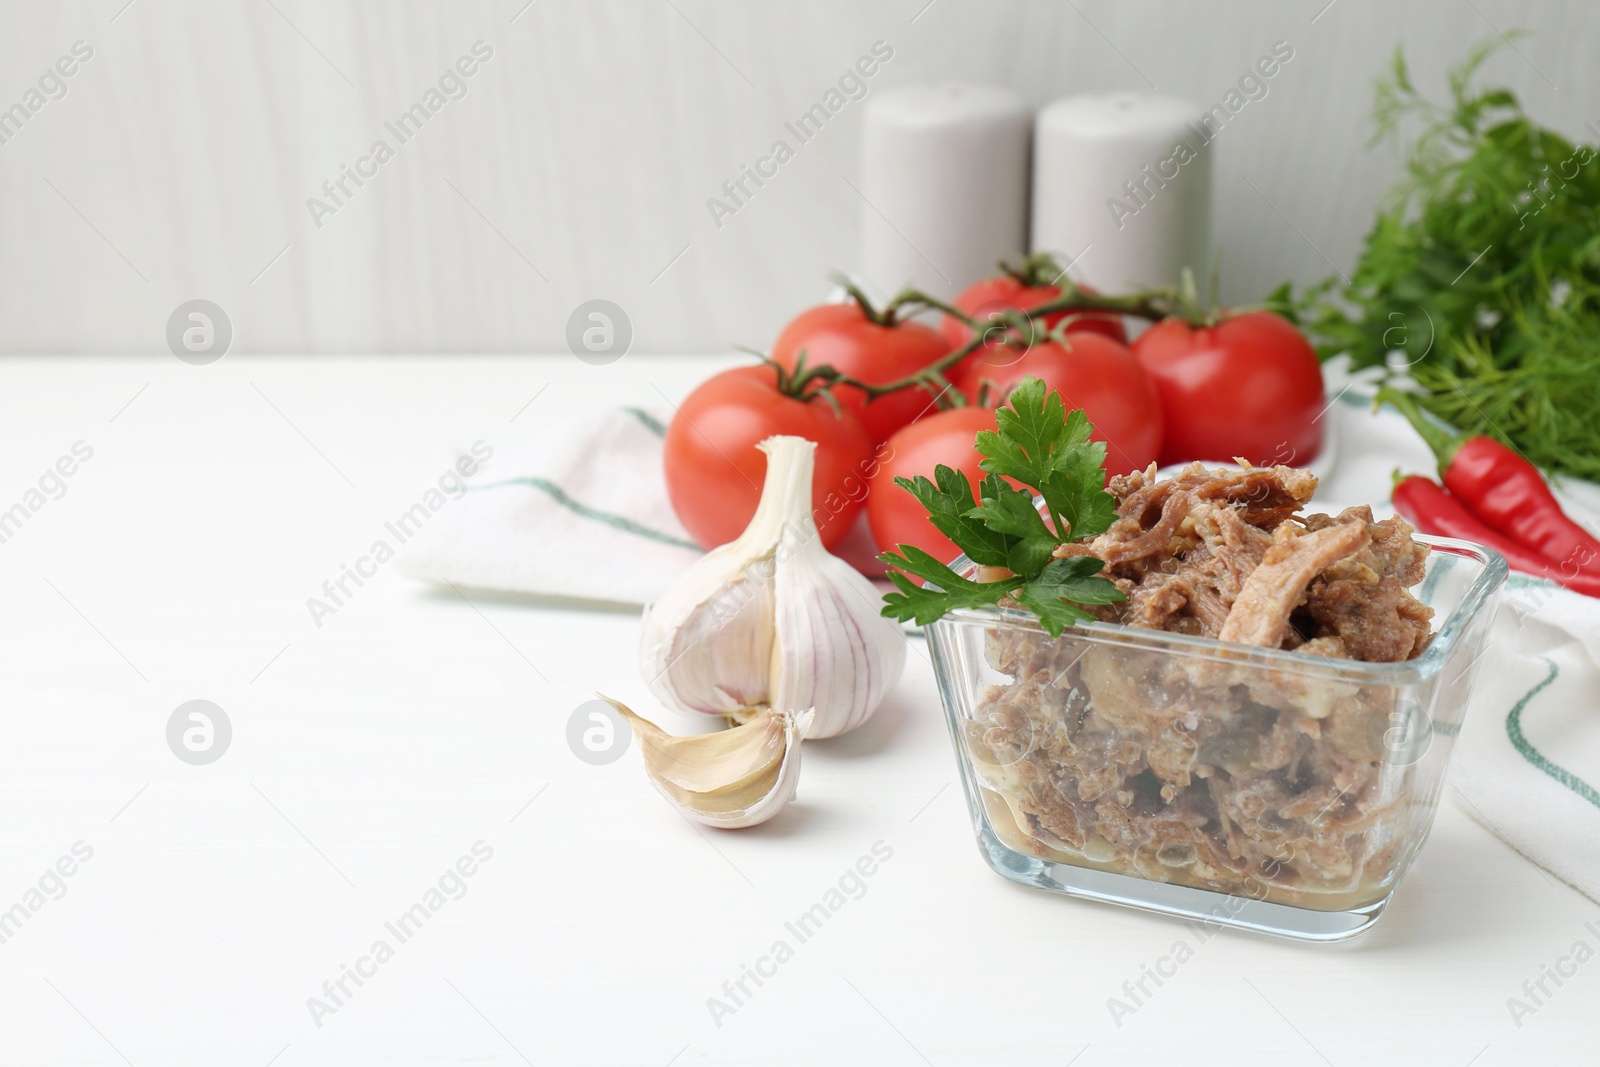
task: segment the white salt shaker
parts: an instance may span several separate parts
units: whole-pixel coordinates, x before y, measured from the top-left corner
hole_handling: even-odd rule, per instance
[[[1113,92],[1073,96],[1054,101],[1039,113],[1035,133],[1031,249],[1055,253],[1062,265],[1073,263],[1068,276],[1112,294],[1145,287],[1178,284],[1183,267],[1191,267],[1203,294],[1210,271],[1209,246],[1212,152],[1212,131],[1195,123],[1203,108],[1179,99],[1147,93]]]
[[[862,123],[861,182],[861,275],[869,290],[887,296],[908,284],[948,300],[972,282],[995,273],[998,260],[1020,258],[1026,250],[1031,110],[1013,91],[995,85],[945,83],[906,85],[883,91],[868,101]]]

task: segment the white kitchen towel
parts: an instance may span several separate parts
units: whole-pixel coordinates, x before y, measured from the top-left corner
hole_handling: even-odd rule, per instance
[[[662,472],[663,424],[656,416],[638,408],[586,411],[542,425],[517,450],[494,457],[464,494],[407,543],[395,562],[404,575],[437,583],[597,602],[640,605],[654,598],[701,553],[673,514]]]
[[[1489,651],[1480,667],[1448,779],[1467,812],[1526,856],[1596,900],[1600,900],[1600,688],[1600,614],[1595,601],[1543,580],[1513,573],[1504,592]]]
[[[435,583],[617,605],[643,605],[656,599],[702,553],[677,519],[669,501],[663,468],[664,419],[669,415],[632,407],[575,413],[539,426],[515,451],[495,456],[461,496],[404,545],[395,562],[403,575]],[[882,575],[863,517],[834,552],[867,574]],[[707,484],[702,491],[717,493],[717,484]]]
[[[662,471],[662,421],[638,408],[581,413],[543,427],[516,451],[493,458],[471,488],[406,545],[396,563],[411,577],[466,587],[634,605],[650,602],[700,554],[671,511]],[[1540,580],[1515,574],[1508,583],[1485,661],[1481,664],[1449,778],[1466,811],[1529,858],[1600,901],[1600,604]],[[1330,372],[1329,431],[1339,443],[1337,461],[1324,473],[1315,502],[1324,511],[1366,502],[1385,514],[1392,471],[1430,472],[1433,459],[1409,426],[1393,411],[1372,412],[1368,382],[1343,378]],[[1566,484],[1560,494],[1574,516],[1594,528],[1600,500],[1594,486]]]

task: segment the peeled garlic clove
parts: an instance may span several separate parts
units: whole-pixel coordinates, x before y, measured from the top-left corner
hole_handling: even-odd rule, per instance
[[[741,722],[759,708],[815,711],[810,737],[831,737],[858,726],[872,714],[904,670],[905,639],[898,626],[882,616],[879,593],[866,578],[824,549],[811,512],[814,442],[779,435],[760,443],[768,458],[766,478],[755,515],[742,535],[697,561],[660,600],[645,610],[640,651],[645,676],[654,694],[678,710],[724,715]]]
[[[744,724],[717,733],[679,737],[668,734],[621,703],[601,695],[629,721],[639,742],[646,771],[657,788],[688,817],[712,827],[733,828],[752,826],[770,819],[795,796],[800,767],[800,743],[812,719],[809,711],[793,713],[759,709]]]

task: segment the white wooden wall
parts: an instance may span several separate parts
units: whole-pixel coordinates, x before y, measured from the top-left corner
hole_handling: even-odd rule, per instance
[[[1036,103],[1092,88],[1149,88],[1212,103],[1278,38],[1292,42],[1297,57],[1227,130],[1217,147],[1215,228],[1226,300],[1251,301],[1287,276],[1308,281],[1351,265],[1375,201],[1395,170],[1389,151],[1365,151],[1373,79],[1403,42],[1421,84],[1440,89],[1444,67],[1495,28],[1534,31],[1488,68],[1545,120],[1573,136],[1600,117],[1600,7],[1591,0],[1328,0],[1165,3],[1152,0],[870,0],[472,0],[447,4],[405,0],[0,0],[0,109],[12,106],[80,39],[94,53],[0,150],[0,350],[11,352],[163,352],[166,318],[182,300],[213,299],[233,318],[236,351],[382,352],[562,350],[569,312],[592,297],[617,301],[634,320],[634,351],[709,351],[768,342],[787,316],[821,295],[829,268],[855,266],[859,199],[846,180],[855,174],[860,104],[853,104],[720,229],[704,203],[880,38],[896,51],[871,86],[958,77],[1007,83]],[[385,128],[481,39],[493,52],[454,99],[318,227],[305,201],[366,153]]]

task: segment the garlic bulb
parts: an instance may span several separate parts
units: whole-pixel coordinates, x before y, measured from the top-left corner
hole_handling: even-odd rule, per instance
[[[808,710],[797,713],[760,709],[744,724],[717,733],[679,737],[669,735],[622,704],[601,695],[627,719],[639,741],[646,772],[659,791],[691,818],[712,827],[733,828],[752,826],[771,818],[794,797],[799,775],[800,745],[812,716]]]
[[[815,710],[809,737],[829,738],[863,724],[898,680],[905,660],[905,637],[896,624],[880,615],[880,595],[863,575],[824,549],[811,510],[814,443],[799,437],[774,436],[758,445],[768,456],[766,476],[758,506],[749,526],[738,538],[699,559],[658,602],[645,608],[641,646],[642,667],[652,692],[671,707],[744,720],[758,709]]]

